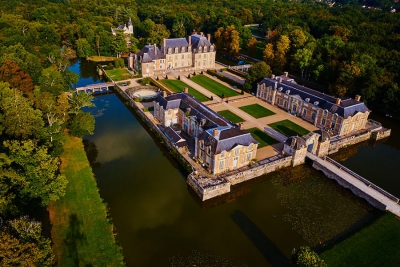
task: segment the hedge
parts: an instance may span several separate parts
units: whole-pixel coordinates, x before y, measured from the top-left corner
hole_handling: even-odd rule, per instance
[[[207,70],[207,72],[208,74],[216,77],[222,81],[223,81],[233,86],[236,86],[236,88],[243,89],[243,85],[224,76],[220,74],[214,70]]]

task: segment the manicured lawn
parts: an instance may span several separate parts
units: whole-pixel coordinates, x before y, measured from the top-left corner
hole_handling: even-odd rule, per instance
[[[191,80],[213,93],[221,97],[223,94],[224,96],[225,97],[229,97],[239,95],[237,92],[232,89],[217,82],[203,75],[197,75],[193,77],[192,76]]]
[[[331,249],[321,254],[321,258],[326,262],[328,266],[398,266],[400,259],[400,220],[396,219],[393,214],[385,214],[373,223],[335,246]]]
[[[275,113],[269,110],[258,104],[251,104],[253,105],[243,106],[239,108],[249,114],[255,118],[260,118],[270,116],[275,114]]]
[[[88,57],[89,62],[90,61],[99,62],[110,61],[114,61],[115,59],[115,57],[99,56],[92,56]]]
[[[162,83],[171,89],[172,91],[177,92],[183,92],[185,87],[187,87],[189,90],[189,94],[190,94],[195,97],[195,98],[201,102],[209,101],[210,99],[191,87],[189,86],[185,83],[179,80],[161,80],[161,84]]]
[[[67,177],[68,183],[65,196],[49,205],[48,208],[51,224],[51,235],[53,244],[52,249],[55,256],[55,266],[124,266],[123,257],[121,247],[116,244],[113,234],[113,227],[107,215],[107,208],[99,194],[97,185],[83,147],[82,139],[74,137],[66,137],[67,141],[64,145],[64,152],[62,156],[61,173]]]
[[[270,127],[285,135],[289,137],[291,136],[295,136],[297,135],[302,136],[309,133],[309,131],[298,125],[294,123],[289,120],[285,120],[270,124],[269,125]]]
[[[254,139],[258,141],[260,144],[258,145],[258,149],[259,148],[266,146],[275,144],[279,142],[261,130],[257,128],[251,128],[249,129],[245,129],[249,132],[250,132]]]
[[[217,113],[224,117],[228,120],[232,122],[233,123],[237,123],[245,121],[240,117],[228,110],[221,110],[223,111],[218,111]]]
[[[116,68],[112,70],[107,70],[105,71],[108,77],[115,81],[124,80],[129,79],[134,77],[124,68]]]

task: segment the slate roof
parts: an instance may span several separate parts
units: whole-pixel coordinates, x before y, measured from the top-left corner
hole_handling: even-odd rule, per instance
[[[347,97],[342,98],[340,105],[336,105],[336,98],[332,96],[328,95],[298,84],[292,81],[282,80],[282,82],[278,81],[280,77],[279,76],[274,79],[269,78],[265,78],[258,84],[265,84],[267,88],[270,85],[274,89],[278,89],[282,87],[282,93],[286,93],[289,89],[289,95],[293,96],[297,95],[304,101],[308,98],[310,104],[314,104],[314,106],[317,101],[319,103],[315,105],[319,107],[319,108],[328,110],[332,114],[336,113],[340,116],[346,119],[347,117],[355,115],[358,111],[363,113],[369,111],[369,110],[363,102]]]
[[[202,46],[203,47],[205,46],[210,47],[212,45],[205,36],[201,36],[200,34],[192,34],[191,36],[192,48],[197,50],[198,52],[198,47]]]
[[[173,143],[179,147],[187,146],[187,143],[185,139],[183,138],[176,132],[170,127],[167,127],[164,131],[164,133]]]
[[[300,149],[301,147],[305,147],[305,142],[303,138],[301,137],[289,137],[285,142],[285,144],[292,148],[296,150]]]
[[[156,97],[155,102],[158,102],[160,106],[162,106],[164,110],[180,108],[184,113],[189,112],[189,116],[194,116],[199,124],[201,124],[204,130],[198,137],[198,139],[204,140],[206,146],[212,146],[214,153],[218,154],[224,150],[228,151],[238,145],[248,146],[252,143],[257,144],[259,143],[252,137],[250,133],[245,130],[240,130],[238,125],[230,123],[223,117],[198,101],[190,95],[183,93],[170,94],[165,98],[160,95]],[[214,129],[218,129],[218,135],[214,137],[213,132]],[[170,132],[174,131],[166,129]]]
[[[165,49],[163,46],[162,48],[162,52],[164,53],[168,51],[168,48],[172,48],[172,53],[175,53],[175,48],[178,47],[178,53],[181,53],[181,48],[184,47],[185,47],[185,52],[187,52],[187,48],[189,45],[186,39],[184,38],[173,38],[171,39],[167,39],[165,40],[166,44]]]
[[[156,59],[161,59],[165,58],[165,57],[160,50],[156,46],[152,45],[147,45],[143,47],[141,51],[136,54],[138,58],[142,57],[142,61],[140,62],[144,63],[151,62]]]

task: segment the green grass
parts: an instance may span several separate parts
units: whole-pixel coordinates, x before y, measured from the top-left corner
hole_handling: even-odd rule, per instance
[[[260,148],[278,143],[280,142],[276,140],[261,130],[257,128],[251,128],[249,129],[245,129],[249,132],[250,132],[254,139],[258,141],[259,143],[258,148]]]
[[[255,118],[260,118],[270,116],[275,114],[275,113],[269,110],[258,104],[251,104],[253,105],[243,106],[239,108],[249,114]]]
[[[245,121],[240,117],[228,110],[224,110],[216,112],[225,118],[233,123],[237,123]]]
[[[56,266],[124,266],[122,250],[116,243],[113,234],[113,227],[107,216],[107,207],[103,202],[99,194],[97,185],[83,147],[82,139],[68,136],[64,148],[64,152],[61,158],[62,162],[61,169],[61,173],[67,177],[68,183],[65,196],[57,201],[51,203],[48,207],[49,214],[52,226],[51,231],[52,240],[53,244],[52,249],[55,255],[55,260]]]
[[[221,97],[223,94],[224,96],[225,97],[229,97],[239,95],[237,92],[232,89],[213,80],[203,75],[197,75],[193,77],[192,76],[191,80],[213,93]]]
[[[400,258],[400,221],[396,219],[393,214],[385,214],[373,223],[335,246],[331,249],[321,254],[321,258],[330,266],[398,266]]]
[[[133,77],[125,68],[115,68],[111,70],[105,70],[106,73],[109,78],[115,81],[117,81],[129,79]]]
[[[268,125],[272,128],[285,135],[289,137],[291,136],[295,136],[297,135],[302,136],[309,133],[309,131],[298,125],[294,123],[289,120],[284,120],[277,122]]]
[[[179,80],[161,80],[161,83],[170,88],[172,91],[177,92],[183,92],[185,87],[187,87],[189,90],[189,94],[190,94],[195,97],[195,98],[201,102],[209,101],[210,99],[191,87],[189,86],[185,83]]]

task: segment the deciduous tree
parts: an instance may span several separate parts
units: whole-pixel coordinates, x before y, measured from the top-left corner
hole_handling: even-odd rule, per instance
[[[249,69],[243,89],[248,92],[250,92],[256,90],[257,85],[258,81],[259,83],[263,78],[270,77],[272,73],[270,66],[268,65],[264,62],[259,62],[255,64]]]

